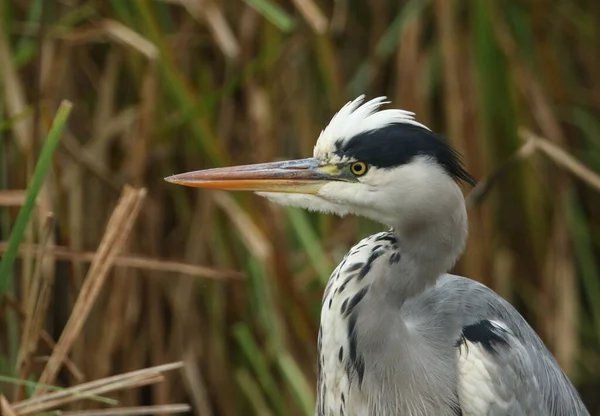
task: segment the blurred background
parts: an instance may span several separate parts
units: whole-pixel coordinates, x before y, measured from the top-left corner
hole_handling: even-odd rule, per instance
[[[470,238],[467,250],[454,271],[485,283],[512,302],[536,329],[580,391],[593,416],[600,415],[600,58],[600,2],[590,0],[504,1],[411,0],[405,1],[293,0],[4,0],[0,7],[0,252],[4,257],[38,159],[50,163],[26,229],[13,266],[0,270],[0,391],[17,415],[22,401],[33,394],[35,380],[62,387],[182,360],[183,368],[108,394],[123,406],[151,406],[188,403],[196,415],[312,415],[315,400],[316,344],[321,296],[330,272],[353,243],[383,227],[359,218],[338,218],[275,206],[251,194],[230,194],[181,188],[162,181],[169,174],[212,167],[310,156],[318,134],[341,105],[360,94],[388,96],[393,106],[416,112],[417,119],[448,138],[463,154],[467,168],[483,185],[481,192],[464,188],[469,201]],[[41,157],[54,116],[62,99],[74,104],[60,141],[51,159]],[[73,410],[111,407],[96,399],[61,406]],[[165,414],[176,409],[167,406],[152,413]]]

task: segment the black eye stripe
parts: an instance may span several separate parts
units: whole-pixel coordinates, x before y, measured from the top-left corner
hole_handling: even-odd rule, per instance
[[[475,181],[462,165],[460,154],[453,149],[443,138],[428,130],[408,124],[396,123],[379,129],[362,133],[343,143],[336,142],[336,146],[341,145],[335,152],[341,157],[346,157],[364,162],[368,166],[374,166],[380,168],[393,168],[410,162],[417,156],[431,157],[441,165],[452,178],[475,185]]]

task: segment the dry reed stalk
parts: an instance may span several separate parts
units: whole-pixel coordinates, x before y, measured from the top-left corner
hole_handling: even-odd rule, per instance
[[[70,188],[74,188],[78,181],[82,181],[82,177],[78,170],[83,166],[111,188],[117,192],[121,189],[122,183],[111,171],[94,156],[94,150],[80,144],[76,138],[67,132],[64,135],[61,142],[62,149],[76,162],[74,166],[69,166],[69,171],[63,176],[65,185]],[[110,134],[121,131],[121,129],[129,128],[133,123],[137,115],[137,110],[134,108],[125,113],[120,114],[123,116],[120,120],[115,117],[107,127],[114,126],[114,130],[110,130]]]
[[[181,351],[193,351],[196,357],[207,357],[205,346],[207,341],[206,331],[210,324],[198,311],[197,307],[202,298],[197,292],[198,286],[190,279],[183,279],[179,277],[174,285],[166,293],[167,301],[174,316],[171,332],[177,336],[171,336],[167,354],[181,356]],[[195,199],[195,209],[186,231],[186,239],[183,258],[188,263],[208,262],[210,258],[210,229],[205,225],[215,221],[215,206],[212,200],[204,198],[199,193]],[[212,400],[216,407],[225,408],[218,405],[222,400],[226,407],[232,408],[231,402],[227,403],[227,397],[231,397],[229,385],[227,388],[216,389],[216,393]],[[210,370],[205,373],[203,363],[198,359],[197,366],[192,371],[196,370],[204,375],[209,385],[216,385],[217,381],[212,379]],[[193,390],[191,392],[184,372],[184,390],[189,392],[192,402],[196,403]],[[190,363],[186,357],[186,372]],[[223,411],[223,415],[228,415],[232,412]],[[211,294],[203,294],[207,299]],[[197,313],[189,314],[192,309]],[[151,315],[157,311],[150,311]]]
[[[176,338],[172,337],[171,353],[180,354],[181,349],[192,351],[204,361],[200,363],[200,368],[209,385],[214,387],[208,392],[212,393],[211,402],[214,412],[225,415],[235,415],[235,404],[229,399],[235,392],[235,386],[228,380],[229,368],[229,363],[226,358],[228,346],[223,340],[223,332],[215,331],[216,327],[224,328],[219,315],[223,312],[214,310],[224,305],[223,292],[223,287],[212,285],[204,290],[201,296],[196,295],[197,290],[192,281],[180,279],[179,283],[169,292],[169,300],[174,313],[181,318],[176,320],[176,330],[182,342],[178,350],[175,343]],[[208,199],[199,194],[195,199],[195,208],[189,227],[186,231],[185,257],[186,261],[206,261],[211,254],[220,258],[220,253],[216,253],[210,242],[212,238],[211,231],[205,224],[215,222],[216,208],[212,199]],[[210,312],[199,311],[195,314],[189,314],[189,310],[195,309],[200,302],[215,306]],[[190,328],[194,328],[194,332],[190,333]]]
[[[233,61],[237,60],[240,52],[239,44],[221,9],[217,6],[213,0],[205,0],[201,1],[189,0],[168,0],[174,3],[178,3],[184,6],[192,17],[198,22],[203,21],[209,28],[216,42],[224,56]]]
[[[574,157],[557,145],[544,138],[537,135],[525,128],[520,128],[518,132],[521,138],[545,154],[556,163],[595,189],[600,191],[600,175],[588,168]]]
[[[83,146],[73,137],[67,134],[64,138],[66,140],[63,147],[76,163],[85,167],[103,181],[115,189],[119,189],[122,183],[111,171],[102,159],[98,157],[99,154],[103,155],[108,147],[122,134],[131,130],[139,116],[137,107],[129,107],[103,121],[93,123],[98,125],[98,131],[93,134],[93,138],[87,145]],[[75,179],[72,177],[74,168],[71,166],[66,168],[63,177],[63,181],[68,187]],[[104,120],[103,111],[98,110],[98,120]],[[117,73],[115,68],[115,78]]]
[[[34,157],[34,118],[30,111],[26,93],[22,82],[15,67],[10,41],[7,37],[4,30],[0,30],[0,75],[3,87],[5,110],[8,116],[15,119],[10,125],[10,129],[15,140],[20,149],[27,157],[27,174],[32,169]],[[22,279],[26,285],[31,274],[32,254],[25,251],[23,258],[22,273]],[[25,230],[24,241],[32,241],[33,231],[31,223]],[[38,203],[44,196],[44,186],[38,195]],[[0,12],[0,21],[4,21],[4,7]]]
[[[443,63],[444,112],[445,118],[445,130],[458,150],[464,157],[468,170],[472,172],[470,164],[471,154],[478,154],[477,147],[468,141],[468,137],[473,135],[477,129],[469,129],[468,120],[465,109],[469,99],[468,94],[461,82],[463,74],[460,38],[460,29],[457,25],[452,3],[444,0],[435,0],[435,13],[438,27]],[[486,276],[489,276],[489,265],[487,260],[486,241],[484,230],[484,223],[480,215],[470,215],[470,223],[469,248],[465,252],[459,262],[461,271],[464,275],[473,277],[486,284],[490,283]]]
[[[105,233],[93,262],[72,311],[71,315],[51,356],[39,380],[43,384],[52,384],[64,359],[67,355],[79,333],[104,283],[116,256],[120,251],[130,232],[139,212],[141,205],[146,193],[145,189],[136,190],[126,185],[109,221]],[[33,395],[40,394],[42,389],[38,388]]]
[[[562,220],[568,211],[567,198],[570,182],[568,177],[557,177],[553,184],[555,198],[556,202],[554,216],[559,215],[553,222],[554,227],[551,232],[552,239],[547,247],[549,251],[546,257],[545,272],[541,273],[540,286],[542,301],[550,312],[538,317],[541,336],[549,341],[550,347],[563,369],[569,374],[573,366],[578,349],[577,323],[576,276],[574,260],[567,236],[569,232],[566,221]],[[492,3],[494,14],[492,25],[498,44],[511,63],[510,68],[523,95],[530,107],[532,116],[545,136],[556,145],[565,147],[566,141],[562,127],[554,113],[554,109],[538,77],[534,75],[524,58],[508,24],[501,16],[496,3]],[[556,265],[555,259],[560,259],[561,263]]]
[[[13,404],[13,409],[19,412],[19,415],[25,415],[37,412],[50,410],[68,403],[114,391],[133,388],[161,382],[164,379],[162,373],[182,368],[182,362],[171,363],[108,377],[74,386],[63,390],[39,396]]]
[[[254,149],[255,157],[260,160],[267,160],[273,157],[271,146],[264,146],[264,138],[273,135],[273,115],[275,111],[271,105],[266,89],[252,83],[247,86],[246,101],[248,109],[248,114],[252,128],[247,134],[250,147]]]
[[[153,122],[155,115],[157,100],[157,64],[153,61],[149,61],[143,77],[141,89],[141,99],[139,107],[139,116],[138,118],[136,140],[131,140],[130,136],[123,133],[124,147],[129,143],[130,149],[130,159],[126,165],[129,166],[129,177],[134,186],[142,186],[148,163],[150,159],[148,156],[148,150],[150,146]]]
[[[45,133],[49,131],[53,117],[53,111],[46,111],[51,107],[43,105],[52,98],[46,96],[43,87],[44,79],[52,70],[52,64],[54,60],[55,40],[47,38],[47,28],[49,20],[51,19],[47,4],[45,2],[40,8],[39,26],[37,30],[36,42],[39,52],[36,57],[35,72],[32,81],[33,94],[31,98],[34,108],[32,145],[28,154],[28,169],[32,169],[36,162],[41,144],[45,139]],[[48,216],[55,208],[55,196],[52,192],[53,178],[51,175],[39,192],[37,199],[38,208],[34,211],[35,221],[31,224],[36,227],[35,236],[43,236],[44,246],[50,247],[55,244],[53,230],[46,230],[45,226],[53,228],[54,220],[48,225]],[[38,270],[32,273],[38,273],[38,278],[53,282],[55,275],[55,260],[49,253],[39,257],[37,265]],[[24,283],[30,285],[35,276],[24,271]],[[49,292],[42,295],[48,298],[47,300],[42,299],[41,306],[45,309],[51,295]],[[25,242],[33,242],[33,239],[26,239]],[[36,331],[34,327],[33,337]],[[46,313],[44,309],[42,316]]]
[[[133,48],[150,60],[155,60],[158,56],[158,50],[154,44],[130,28],[115,20],[111,19],[105,19],[98,22],[94,25],[71,31],[62,37],[72,45],[85,44],[92,42],[102,41],[107,37],[125,46]]]
[[[17,415],[13,410],[4,395],[0,394],[0,413],[4,416],[17,416]]]
[[[143,406],[133,407],[127,407],[110,409],[83,411],[58,411],[56,415],[63,416],[98,416],[145,415],[171,414],[188,412],[192,410],[190,406],[186,404],[172,404],[168,405]],[[204,413],[199,413],[203,416],[204,416]]]
[[[557,196],[565,201],[561,204],[557,204],[552,217],[552,233],[550,237],[549,253],[545,260],[545,268],[548,284],[552,292],[548,294],[553,310],[550,311],[550,315],[554,317],[554,321],[546,323],[552,327],[544,328],[554,346],[554,354],[556,359],[567,374],[571,375],[575,362],[575,357],[579,349],[579,340],[577,336],[578,308],[576,301],[577,291],[575,263],[571,251],[569,231],[564,220],[567,215],[567,189],[559,188]],[[549,313],[546,309],[544,315]]]
[[[168,339],[167,328],[163,325],[148,325],[148,342],[155,346],[149,351],[150,363],[162,362],[167,359],[167,343],[164,341]],[[153,402],[159,404],[165,404],[168,400],[170,387],[169,383],[163,383],[152,386],[152,392]],[[148,288],[148,301],[154,305],[159,305],[163,303],[163,292],[159,285],[153,285]],[[160,319],[159,308],[151,308],[149,315],[149,321]]]
[[[75,162],[66,165],[61,179],[71,199],[71,204],[68,217],[71,225],[68,245],[71,250],[83,251],[87,244],[100,238],[104,231],[102,221],[89,221],[88,218],[106,218],[112,207],[106,202],[112,200],[112,191],[121,189],[127,179],[110,167],[110,149],[124,131],[134,133],[132,129],[138,119],[138,104],[117,108],[119,77],[126,60],[127,53],[122,48],[113,46],[108,49],[105,62],[97,69],[98,73],[94,77],[98,89],[94,99],[93,112],[89,115],[90,119],[89,139],[81,142],[78,137],[68,138],[65,144],[69,145],[71,159]],[[95,357],[98,342],[89,343],[83,330],[81,340],[73,345],[71,355],[76,362],[82,363],[86,376],[90,379],[96,379],[108,375],[108,372],[100,371],[97,365],[90,365],[89,357]],[[98,39],[82,37],[77,41],[66,41],[71,58],[87,51]],[[73,292],[84,283],[87,260],[74,260]],[[88,192],[90,181],[82,168],[97,176],[105,183],[109,182],[112,186],[95,185],[96,192]],[[87,325],[97,327],[100,323],[92,321],[96,315],[90,314]],[[76,36],[85,32],[91,26],[83,26],[78,30],[71,32]],[[101,295],[95,301],[103,312]],[[102,339],[116,335],[112,332],[104,335],[98,334]],[[104,312],[98,319],[105,322]],[[119,370],[125,372],[130,368]]]
[[[159,260],[143,257],[131,255],[120,255],[114,258],[114,267],[125,267],[136,268],[150,271],[170,273],[221,280],[238,280],[243,278],[243,273],[234,270],[220,269],[175,261]],[[56,246],[47,249],[47,253],[53,255],[59,260],[66,260],[82,262],[93,262],[96,256],[95,252],[81,252],[75,251],[63,246]],[[33,244],[23,244],[18,254],[21,255],[27,249],[31,249],[34,253],[38,253],[43,250],[41,245]],[[7,250],[7,242],[0,242],[0,254]]]
[[[530,157],[536,152],[536,147],[533,141],[528,140],[509,158],[502,163],[495,171],[491,173],[485,178],[479,180],[477,186],[466,196],[466,202],[468,207],[472,207],[476,205],[481,204],[489,192],[502,176],[508,172],[513,167],[515,163]]]
[[[316,34],[320,35],[324,34],[327,30],[329,23],[321,10],[315,3],[313,0],[292,0],[293,3],[308,24]]]
[[[555,354],[562,367],[569,373],[574,364],[574,357],[579,348],[578,339],[574,336],[563,335],[575,332],[578,315],[575,300],[577,296],[577,291],[574,279],[575,270],[570,250],[569,232],[564,225],[563,219],[566,215],[566,201],[556,207],[553,220],[552,253],[547,257],[546,268],[546,274],[555,278],[550,282],[556,290],[548,295],[555,306],[555,321],[547,324],[546,332],[551,336],[556,349]],[[600,176],[588,168],[558,145],[536,135],[524,128],[519,128],[520,137],[533,145],[538,150],[562,167],[595,189],[600,191]],[[567,191],[558,188],[559,194],[566,198],[564,194]]]
[[[194,407],[197,413],[203,416],[211,416],[214,414],[211,408],[208,392],[205,380],[200,371],[200,366],[195,353],[190,347],[188,350],[184,358],[185,365],[183,369],[184,381],[188,391],[194,404]]]
[[[138,269],[119,268],[113,277],[111,291],[117,294],[109,298],[105,309],[107,318],[101,323],[104,336],[95,350],[97,374],[103,375],[109,370],[115,355],[120,351],[134,350],[139,353],[134,337],[142,311],[143,305],[146,301],[155,306],[145,316],[151,321],[160,322],[161,316],[155,313],[155,309],[160,309],[163,302],[162,296],[157,299],[151,296],[154,292],[164,296],[164,291],[160,280],[155,284],[150,283],[145,279],[138,279],[143,276]],[[138,117],[132,129],[136,132],[132,134],[124,132],[120,135],[122,148],[127,150],[128,155],[123,164],[126,176],[134,186],[142,186],[146,181],[146,176],[151,158],[149,154],[152,144],[158,100],[159,64],[155,59],[149,59],[141,72],[141,81],[139,89]],[[148,216],[155,219],[153,210],[158,204],[156,200],[150,200],[142,217],[140,226],[127,243],[127,251],[136,251],[143,247],[148,248],[151,256],[158,257],[160,252],[160,243],[156,241],[154,232],[158,224],[147,220]],[[161,383],[151,387],[154,404],[161,405],[177,399],[167,394],[160,395],[155,392],[167,392],[172,383]],[[164,335],[150,342],[157,347],[150,352],[164,351]],[[152,354],[149,364],[164,362],[171,358],[165,355]],[[123,397],[125,403],[135,403],[133,391]],[[150,296],[140,296],[140,288],[151,291]],[[149,325],[144,329],[150,332],[156,327],[162,328],[162,325]],[[154,272],[145,275],[151,279],[159,276]],[[128,317],[124,321],[120,316]],[[125,279],[128,275],[132,278]]]
[[[524,142],[518,151],[487,177],[480,181],[477,186],[467,197],[467,205],[472,206],[480,204],[493,186],[502,176],[512,168],[515,163],[529,158],[538,151],[543,153],[560,166],[595,189],[600,191],[600,175],[588,168],[574,157],[560,147],[537,135],[522,126],[518,131],[519,135]]]
[[[466,145],[464,111],[464,103],[463,101],[464,91],[461,91],[459,55],[458,50],[459,46],[457,40],[459,36],[455,21],[455,16],[452,3],[444,0],[437,0],[434,2],[440,41],[443,64],[443,87],[445,91],[444,98],[444,109],[447,134],[456,145],[457,149],[463,154],[465,154]]]
[[[14,66],[13,55],[7,38],[4,30],[0,30],[0,76],[3,82],[3,93],[6,105],[6,111],[9,117],[17,119],[11,125],[12,134],[21,149],[25,152],[32,146],[33,116],[29,115],[22,116],[26,111],[29,106],[23,85]],[[0,19],[4,20],[2,15],[4,10],[0,10]]]
[[[134,353],[127,355],[127,362],[122,366],[123,370],[137,369],[142,368],[146,365],[152,348],[146,334],[148,326],[144,326],[142,330],[137,334],[133,334],[129,337],[126,337],[124,345],[120,346],[121,352],[124,356],[123,351],[134,351]],[[124,403],[141,403],[141,392],[133,390],[129,390],[121,393]],[[138,298],[136,302],[141,302]],[[93,364],[91,367],[95,367]]]
[[[396,55],[395,65],[395,69],[397,80],[395,88],[393,101],[396,105],[416,113],[420,121],[429,125],[430,118],[427,110],[427,105],[421,84],[414,82],[424,70],[425,55],[421,48],[420,41],[423,30],[423,24],[420,20],[416,19],[400,33],[398,43],[398,51]]]
[[[26,190],[0,190],[0,206],[7,207],[15,207],[22,206],[25,200],[26,196]]]
[[[134,321],[121,317],[131,317],[131,310],[139,310],[137,298],[135,291],[139,269],[117,268],[111,282],[110,290],[112,294],[105,305],[104,318],[96,325],[102,328],[99,332],[105,334],[98,343],[88,348],[87,352],[92,354],[95,358],[95,377],[104,376],[110,372],[112,358],[116,355],[120,345],[135,332]],[[140,100],[136,110],[136,119],[129,129],[124,130],[118,135],[123,149],[127,149],[128,159],[124,162],[125,174],[129,183],[136,187],[142,187],[145,181],[146,166],[149,160],[148,149],[150,145],[154,115],[156,107],[157,81],[157,65],[153,59],[149,59],[143,74],[139,95]],[[129,252],[137,250],[139,246],[138,233],[134,232],[124,246],[122,251]],[[165,362],[165,358],[154,362]],[[161,387],[169,383],[160,383]]]
[[[74,362],[70,358],[66,357],[64,361],[64,364],[67,369],[76,382],[82,382],[85,378],[84,374]],[[46,346],[51,349],[51,350],[55,348],[56,344],[55,342],[46,331],[42,330],[40,337]]]
[[[85,198],[84,175],[82,166],[77,166],[72,170],[75,175],[69,187],[64,186],[67,197],[67,212],[69,212],[67,225],[69,230],[69,249],[79,251],[83,250],[84,242],[84,221],[85,215],[84,204]],[[79,285],[83,280],[85,273],[85,268],[83,262],[76,260],[72,260],[72,280]],[[62,143],[68,137],[65,136]],[[74,353],[77,355],[77,349]],[[120,187],[115,188],[120,190]]]
[[[44,257],[48,249],[48,246],[51,241],[51,236],[54,231],[55,217],[50,213],[47,218],[43,228],[43,235],[41,239],[40,250],[34,253],[36,256],[36,267],[29,286],[25,291],[26,297],[24,310],[25,314],[25,321],[23,327],[20,346],[17,358],[16,370],[22,378],[27,378],[25,372],[29,362],[31,354],[36,350],[46,315],[51,296],[51,290],[54,280],[54,273],[43,273]]]
[[[73,136],[65,135],[63,143],[65,149],[77,165],[83,166],[113,188],[120,190],[122,183],[107,166],[106,156],[107,150],[120,135],[131,130],[138,119],[138,106],[126,107],[115,114],[114,105],[114,97],[117,87],[119,73],[123,60],[121,51],[114,47],[108,54],[107,61],[99,80],[97,104],[93,116],[91,138],[86,145],[82,145]],[[67,188],[72,188],[74,182],[81,179],[76,173],[77,166],[72,165],[66,167],[63,176],[63,182]]]
[[[3,301],[7,304],[6,305],[16,312],[21,320],[24,320],[26,315],[20,304],[12,297],[9,295],[4,295]],[[65,366],[74,378],[78,381],[82,381],[84,377],[82,373],[72,360],[67,357],[64,362]],[[49,349],[53,349],[56,344],[52,338],[45,330],[41,330],[40,338]]]
[[[257,258],[264,262],[270,258],[273,252],[273,247],[263,232],[256,224],[252,217],[248,213],[242,209],[236,201],[231,195],[224,192],[214,192],[213,196],[217,204],[227,215],[239,233],[247,248]]]
[[[333,11],[331,12],[330,26],[329,30],[332,32],[337,34],[344,31],[346,24],[348,20],[348,2],[344,0],[340,1],[334,1]]]
[[[87,398],[98,397],[106,393],[146,386],[164,381],[164,377],[160,374],[156,374],[149,376],[139,375],[134,377],[130,377],[119,380],[113,383],[100,386],[96,388],[83,391],[81,393],[77,392],[71,388],[62,390],[68,393],[62,397],[39,402],[33,402],[29,403],[25,401],[13,406],[17,409],[20,415],[24,415],[46,411],[67,405],[71,403],[80,401]],[[40,396],[44,398],[47,396]]]

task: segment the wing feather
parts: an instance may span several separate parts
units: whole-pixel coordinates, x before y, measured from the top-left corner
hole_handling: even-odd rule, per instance
[[[440,303],[449,302],[457,305],[462,314],[463,328],[457,342],[457,392],[463,415],[469,416],[547,415],[552,416],[590,416],[574,387],[537,334],[512,305],[485,286],[472,280],[453,275],[447,275],[440,279],[434,291]]]
[[[527,350],[502,321],[483,320],[475,324],[465,327],[457,350],[458,392],[459,400],[464,416],[534,415],[543,408],[542,393],[535,377],[532,365],[527,356]]]

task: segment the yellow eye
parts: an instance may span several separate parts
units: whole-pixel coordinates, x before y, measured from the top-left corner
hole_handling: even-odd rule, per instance
[[[366,164],[362,162],[355,162],[351,164],[350,168],[352,173],[356,176],[362,176],[367,173],[368,168]]]

